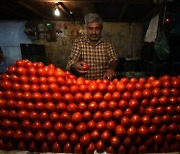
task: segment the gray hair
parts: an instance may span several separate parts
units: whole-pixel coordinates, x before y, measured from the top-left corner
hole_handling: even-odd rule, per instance
[[[85,23],[86,27],[89,23],[96,22],[100,22],[101,26],[103,22],[103,21],[100,15],[96,13],[90,13],[86,15],[84,19],[85,21]]]

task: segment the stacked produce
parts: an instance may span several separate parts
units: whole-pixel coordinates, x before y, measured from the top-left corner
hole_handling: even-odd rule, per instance
[[[28,60],[18,60],[14,66],[10,66],[6,73],[0,75],[0,150],[23,150],[43,152],[85,153],[94,153],[94,151],[101,152],[105,151],[109,153],[115,152],[118,153],[122,152],[133,153],[160,152],[169,152],[180,151],[180,76],[174,76],[164,75],[158,78],[152,76],[145,78],[129,78],[125,77],[120,79],[114,79],[113,81],[105,80],[86,80],[81,77],[78,78],[68,72],[56,67],[52,64],[46,66],[41,62],[32,62]]]

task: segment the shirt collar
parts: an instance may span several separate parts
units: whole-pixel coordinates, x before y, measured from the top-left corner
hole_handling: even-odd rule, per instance
[[[96,44],[96,46],[104,41],[104,40],[101,36],[100,38]],[[87,36],[85,38],[87,42],[87,43],[91,44],[90,41]]]

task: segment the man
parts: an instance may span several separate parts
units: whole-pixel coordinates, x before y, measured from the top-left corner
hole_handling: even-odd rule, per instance
[[[74,72],[76,75],[84,77],[86,79],[106,79],[104,78],[110,79],[110,80],[116,76],[116,72],[115,72],[118,62],[117,55],[113,46],[110,42],[101,37],[101,34],[103,26],[102,20],[100,16],[95,13],[91,13],[85,16],[85,27],[87,35],[76,39],[73,45],[72,51],[69,57],[68,63],[66,68],[72,72]],[[86,64],[89,66],[89,70],[88,70],[84,68],[84,64]]]
[[[0,74],[6,72],[8,67],[9,66],[14,64],[15,62],[16,61],[12,59],[9,57],[5,57],[3,54],[3,52],[0,47]]]

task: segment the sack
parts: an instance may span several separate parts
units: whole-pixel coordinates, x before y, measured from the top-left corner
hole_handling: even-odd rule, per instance
[[[169,47],[167,39],[165,34],[163,30],[162,32],[160,32],[155,42],[154,47],[155,51],[157,54],[160,60],[164,60],[169,54]]]

